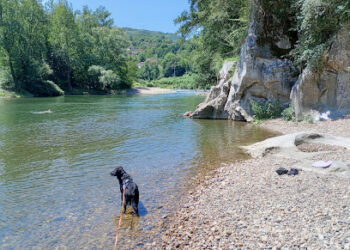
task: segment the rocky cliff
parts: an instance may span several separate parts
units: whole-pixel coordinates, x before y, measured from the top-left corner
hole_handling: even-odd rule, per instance
[[[233,62],[225,64],[219,75],[218,85],[211,89],[205,102],[199,105],[190,117],[201,119],[230,119],[238,121],[251,121],[253,114],[250,104],[252,100],[264,104],[269,101],[278,100],[284,106],[292,103],[295,109],[297,119],[302,120],[305,116],[310,115],[315,119],[324,119],[336,117],[350,111],[350,30],[350,23],[344,26],[332,40],[332,44],[322,57],[322,70],[307,66],[302,73],[294,67],[291,61],[284,58],[294,46],[296,40],[286,27],[280,24],[281,20],[268,15],[268,11],[261,0],[253,0],[247,37],[241,49],[240,58],[236,66]],[[235,65],[235,71],[231,78],[231,71]]]
[[[190,116],[191,118],[200,119],[228,119],[228,114],[225,109],[225,107],[231,87],[231,82],[234,69],[236,65],[236,62],[225,62],[218,76],[218,84],[215,86],[213,86],[208,94],[206,99],[203,103],[199,104],[197,108]]]
[[[349,23],[343,27],[333,39],[330,48],[328,49],[320,60],[322,60],[322,64],[321,68],[313,68],[309,66],[302,73],[292,91],[291,96],[292,103],[295,109],[297,119],[301,120],[307,115],[311,116],[315,120],[333,118],[335,118],[350,111],[350,75],[349,71],[350,63],[350,23]]]
[[[225,64],[219,76],[219,84],[210,90],[208,97],[204,103],[200,104],[191,116],[192,118],[215,119],[230,119],[238,121],[251,121],[253,115],[251,110],[250,101],[253,100],[257,102],[264,103],[268,101],[278,99],[284,104],[288,104],[291,89],[297,78],[293,75],[294,69],[291,61],[285,59],[281,59],[284,54],[288,53],[292,46],[292,42],[282,29],[276,25],[269,31],[266,27],[267,17],[263,8],[259,1],[252,1],[252,9],[247,37],[241,50],[240,57],[235,70],[233,77],[229,78],[229,68],[234,66],[233,62]]]

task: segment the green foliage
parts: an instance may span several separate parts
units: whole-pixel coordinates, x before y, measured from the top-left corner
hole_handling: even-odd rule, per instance
[[[4,67],[3,67],[1,68],[0,69],[0,89],[1,87],[6,88],[13,88],[14,86],[14,82],[11,73],[8,68]]]
[[[309,123],[310,124],[314,123],[314,120],[312,116],[311,115],[308,115],[304,116],[303,120],[305,123]]]
[[[296,48],[291,53],[295,60],[295,63],[299,66],[304,66],[309,64],[320,69],[322,65],[320,58],[324,53],[326,49],[330,46],[330,40],[343,25],[349,20],[350,14],[350,1],[346,0],[294,0],[294,7],[296,10],[297,21],[295,24],[295,30],[298,31],[299,37]]]
[[[164,78],[154,81],[151,82],[153,86],[158,87],[170,88],[183,89],[197,89],[199,88],[197,78],[199,77],[195,74],[185,74],[185,75],[178,77],[170,77]]]
[[[114,20],[110,18],[111,14],[103,6],[93,11],[84,6],[83,12],[74,12],[67,0],[47,1],[44,8],[39,0],[12,0],[0,2],[0,64],[2,74],[0,78],[1,84],[9,87],[13,86],[17,91],[24,90],[30,91],[35,95],[41,96],[46,95],[50,96],[62,93],[52,82],[56,83],[63,89],[71,91],[73,88],[104,89],[108,91],[112,88],[119,89],[129,87],[136,74],[135,67],[128,63],[126,52],[129,43],[126,38],[124,32],[120,29],[112,27]],[[89,78],[88,70],[93,64],[104,68],[98,77],[98,81]],[[45,95],[44,91],[48,91]]]
[[[100,66],[95,65],[91,66],[90,65],[88,72],[94,84],[94,89],[108,91],[108,90],[117,89],[115,90],[120,89],[121,80],[117,74],[116,74],[111,70],[107,70]]]
[[[128,62],[127,60],[127,67],[128,71],[127,69],[128,75],[127,73],[128,82],[132,83],[133,81],[137,80],[139,72],[139,69],[137,65],[137,61],[133,60],[129,60]]]
[[[251,100],[250,102],[252,111],[253,111],[255,120],[256,119],[259,120],[271,119],[276,118],[281,116],[282,110],[279,100],[269,101],[268,101],[263,104],[259,102]]]
[[[140,77],[144,80],[150,81],[158,79],[160,75],[160,71],[158,63],[154,61],[148,60],[147,60],[143,67],[141,72]]]
[[[8,60],[3,60],[3,67],[7,68],[11,74],[14,86],[17,90],[26,87],[31,83],[32,79],[39,81],[45,80],[39,75],[36,74],[41,70],[36,68],[42,66],[46,51],[45,34],[47,34],[45,23],[46,23],[46,17],[41,5],[35,0],[13,0],[9,1],[2,1],[0,4],[1,9],[0,16],[0,43],[2,55]]]
[[[284,120],[287,121],[295,121],[295,111],[293,106],[291,104],[289,107],[283,110],[281,114]]]
[[[170,77],[181,76],[185,74],[187,66],[185,60],[182,59],[174,54],[170,52],[169,52],[164,58],[162,62],[163,71],[164,73],[164,77]]]
[[[199,76],[201,86],[216,84],[217,75],[225,58],[234,57],[238,55],[241,46],[245,38],[248,24],[249,8],[249,3],[245,0],[218,0],[214,1],[200,0],[190,0],[191,5],[189,11],[184,11],[174,22],[181,24],[180,31],[184,37],[195,36],[191,39],[194,46],[192,58],[194,70]]]
[[[175,55],[181,46],[179,39],[179,37],[174,34],[143,30],[140,30],[128,28],[122,28],[128,38],[131,42],[129,49],[129,56],[133,57],[138,58],[140,62],[144,62],[149,58],[163,59],[166,54],[170,52],[175,53]]]
[[[57,85],[51,81],[48,80],[39,82],[33,82],[25,89],[31,93],[34,93],[35,96],[42,97],[48,97],[59,96],[64,95],[64,91]]]
[[[197,89],[199,88],[198,83],[198,75],[191,73],[193,74],[186,74],[180,77],[172,77],[162,78],[157,80],[149,81],[140,80],[132,86],[137,87],[145,87],[143,86],[152,87],[166,88],[187,89]]]

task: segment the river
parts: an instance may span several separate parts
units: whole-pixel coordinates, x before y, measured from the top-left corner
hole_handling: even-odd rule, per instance
[[[191,120],[182,116],[184,112],[195,108],[203,99],[189,91],[180,91],[176,93],[148,96],[70,96],[54,98],[38,98],[0,99],[0,249],[78,249],[82,248],[95,249],[103,248],[112,249],[114,242],[116,224],[119,218],[120,204],[120,194],[117,180],[109,175],[115,166],[122,165],[138,185],[140,190],[140,217],[126,215],[123,220],[119,246],[126,249],[137,246],[141,247],[152,241],[152,237],[159,237],[154,234],[163,216],[177,208],[181,197],[191,185],[192,177],[200,178],[211,170],[219,167],[221,163],[227,163],[248,158],[238,146],[245,145],[268,138],[273,135],[251,124],[222,121]],[[39,113],[50,108],[53,113]]]

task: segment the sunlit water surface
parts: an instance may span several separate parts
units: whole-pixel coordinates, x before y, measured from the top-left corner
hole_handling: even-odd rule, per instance
[[[272,134],[253,125],[226,121],[191,120],[182,116],[184,112],[195,108],[203,99],[192,92],[176,92],[178,93],[149,96],[75,96],[69,97],[8,100],[0,98],[0,249],[47,249],[60,248],[75,249],[84,248],[95,249],[100,248],[111,249],[114,243],[115,231],[120,209],[120,195],[117,180],[108,174],[115,166],[122,165],[138,185],[140,190],[140,217],[125,215],[123,221],[119,244],[120,248],[141,247],[153,241],[152,237],[160,237],[154,233],[163,217],[179,205],[179,198],[186,190],[189,176],[202,176],[210,170],[217,168],[222,163],[228,163],[247,158],[243,151],[238,148],[239,145],[246,145],[272,136]],[[43,114],[37,113],[51,108],[52,114]]]

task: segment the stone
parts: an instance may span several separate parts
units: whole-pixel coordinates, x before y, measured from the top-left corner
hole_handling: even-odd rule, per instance
[[[194,112],[189,115],[191,118],[198,119],[227,119],[227,115],[224,110],[224,106],[225,106],[231,85],[231,79],[236,62],[231,61],[229,62],[225,62],[219,74],[218,79],[218,85],[211,88],[210,92],[208,94],[206,99],[203,103],[199,104]]]
[[[190,117],[192,114],[192,112],[190,111],[186,112],[184,114],[185,117]]]
[[[231,72],[234,67],[234,63],[230,62],[225,64],[220,72],[218,85],[211,89],[205,102],[199,105],[190,118],[209,119],[229,119],[239,121],[253,121],[253,115],[250,102],[252,100],[263,104],[270,101],[279,100],[283,106],[287,107],[290,102],[290,91],[297,79],[293,72],[295,72],[292,62],[286,59],[281,59],[281,50],[286,55],[292,46],[289,38],[282,31],[276,28],[273,32],[266,30],[265,23],[267,18],[261,10],[263,7],[259,1],[252,1],[252,8],[248,32],[245,42],[241,49],[240,57],[235,70],[233,78]]]
[[[308,66],[299,77],[291,92],[291,100],[295,110],[297,120],[301,121],[307,116],[311,116],[314,121],[328,119],[336,118],[350,112],[350,75],[349,71],[350,51],[350,38],[349,34],[350,30],[350,21],[334,37],[330,47],[324,54],[321,59],[323,65],[321,70]]]
[[[288,173],[288,170],[284,168],[280,167],[282,168],[278,168],[276,171],[277,174],[279,175],[283,175]]]
[[[289,166],[289,167],[299,169],[325,174],[333,174],[345,177],[350,177],[350,160],[346,158],[342,159],[340,158],[332,161],[332,167],[324,169],[325,168],[316,168],[312,166],[315,161],[312,157],[322,157],[325,152],[306,152],[300,151],[296,145],[300,143],[317,144],[323,144],[332,146],[343,147],[348,151],[350,148],[350,138],[330,135],[326,134],[318,134],[307,132],[299,132],[275,137],[247,146],[241,146],[241,148],[245,150],[254,158],[265,158],[271,156],[281,159],[292,159],[296,161],[295,164]],[[330,150],[333,155],[338,151]]]
[[[293,168],[289,170],[287,174],[290,175],[298,175],[299,174],[299,170],[294,168]]]

